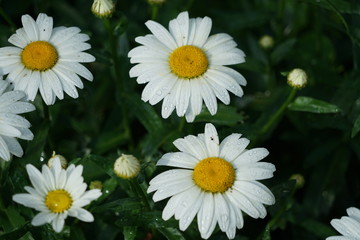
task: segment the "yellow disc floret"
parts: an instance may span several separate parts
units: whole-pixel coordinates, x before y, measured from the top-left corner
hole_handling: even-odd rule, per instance
[[[21,54],[21,60],[24,65],[27,69],[39,71],[44,71],[50,69],[57,63],[58,59],[58,54],[54,46],[49,43],[45,41],[34,41],[36,42],[32,42],[26,46],[23,50]]]
[[[208,60],[206,55],[203,50],[195,46],[189,45],[185,45],[174,50],[170,56],[169,61],[170,67],[172,72],[178,76],[182,78],[186,78],[191,79],[200,76],[205,73],[208,68]]]
[[[70,195],[67,191],[61,190],[55,190],[48,192],[48,193],[45,200],[45,204],[51,212],[56,213],[61,213],[67,210],[71,207],[73,201]]]
[[[232,165],[227,161],[221,158],[215,157],[212,157],[201,160],[194,169],[193,176],[194,181],[199,187],[205,191],[215,193],[222,193],[226,191],[231,187],[232,187],[235,180],[235,171]]]

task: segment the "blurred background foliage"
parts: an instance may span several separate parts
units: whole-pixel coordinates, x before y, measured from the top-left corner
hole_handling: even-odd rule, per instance
[[[7,163],[1,162],[0,189],[0,239],[50,239],[108,239],[200,239],[195,221],[184,233],[177,229],[178,222],[172,218],[165,222],[161,219],[161,211],[167,201],[154,204],[145,192],[149,180],[163,169],[155,169],[156,161],[167,151],[177,151],[171,142],[177,138],[202,132],[207,121],[216,124],[221,139],[232,133],[241,133],[251,140],[251,147],[265,147],[271,152],[266,161],[276,164],[275,178],[263,182],[273,191],[276,197],[276,204],[268,208],[269,215],[262,220],[245,217],[245,227],[237,232],[237,240],[261,240],[275,239],[314,240],[337,234],[329,224],[330,220],[345,215],[345,209],[351,206],[360,207],[360,69],[360,2],[356,0],[168,0],[160,6],[151,6],[144,0],[117,0],[116,11],[111,18],[104,20],[96,18],[91,12],[92,0],[0,0],[0,47],[11,45],[6,41],[14,31],[21,26],[21,16],[26,13],[36,17],[41,11],[54,18],[54,26],[77,26],[90,35],[92,48],[89,52],[97,58],[96,62],[87,65],[94,75],[94,81],[85,83],[84,89],[79,91],[80,97],[75,100],[68,97],[47,108],[38,97],[35,101],[37,111],[24,115],[32,124],[31,129],[35,136],[33,141],[21,143],[25,151],[24,157]],[[161,104],[154,106],[142,102],[140,98],[143,87],[130,78],[128,72],[131,66],[126,53],[136,45],[134,37],[150,33],[143,23],[152,18],[166,26],[180,11],[188,10],[191,17],[211,17],[213,21],[212,34],[223,32],[230,34],[247,55],[246,62],[232,67],[244,75],[248,83],[244,89],[245,95],[241,98],[233,97],[229,107],[219,103],[218,113],[213,117],[205,108],[192,124],[174,115],[164,121],[160,114]],[[70,218],[66,220],[67,226],[61,234],[55,234],[50,226],[32,227],[30,221],[36,212],[12,202],[12,194],[24,192],[23,187],[30,184],[24,166],[29,163],[39,167],[51,156],[53,150],[64,156],[72,163],[84,165],[84,177],[87,183],[97,179],[103,182],[103,196],[88,207],[95,217],[95,223],[83,223]],[[133,154],[142,162],[142,170],[138,177],[129,181],[119,179],[113,172],[114,160],[122,153]],[[295,68],[303,68],[308,74],[308,85],[300,90],[293,90],[286,82],[286,73]],[[258,42],[265,34],[273,37],[273,46],[264,49]],[[210,239],[227,239],[225,235],[217,228]]]

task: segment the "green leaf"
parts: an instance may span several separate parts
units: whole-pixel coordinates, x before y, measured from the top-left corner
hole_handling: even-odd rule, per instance
[[[355,122],[352,129],[351,136],[353,138],[355,137],[360,130],[360,114],[359,114],[355,121]]]
[[[272,64],[276,65],[278,63],[287,56],[289,52],[293,49],[295,42],[296,44],[296,39],[288,39],[276,47],[272,53],[271,54],[271,60]]]
[[[132,198],[123,198],[125,199],[121,199],[106,203],[102,205],[94,207],[92,211],[93,212],[100,212],[109,211],[109,210],[117,212],[128,211],[129,209],[134,210],[138,210],[142,208],[142,204],[140,203],[138,199]]]
[[[71,228],[70,236],[70,240],[86,240],[86,238],[82,230],[78,227],[75,227],[75,226]]]
[[[6,214],[11,223],[14,227],[15,228],[17,228],[24,225],[25,224],[25,220],[19,213],[17,209],[16,210],[14,206],[9,206],[6,210]]]
[[[244,121],[244,117],[243,113],[241,113],[237,112],[237,108],[236,107],[219,104],[218,106],[218,110],[215,116],[211,115],[209,111],[203,109],[203,111],[195,118],[194,122],[210,122],[216,124],[229,126],[233,126],[239,123]]]
[[[271,236],[270,231],[271,233],[270,229],[269,225],[267,226],[266,227],[264,231],[261,239],[264,240],[271,240]]]
[[[308,231],[322,239],[324,239],[332,235],[336,235],[336,231],[331,227],[327,224],[324,224],[318,221],[310,219],[308,219],[304,221],[300,221],[296,222],[298,223]]]
[[[29,232],[28,232],[23,236],[18,240],[35,240],[31,233]],[[82,240],[78,238],[77,240]]]
[[[173,142],[176,138],[178,138],[182,136],[182,132],[177,129],[172,130],[164,128],[164,129],[152,134],[147,135],[144,139],[139,146],[140,146],[140,149],[139,149],[144,156],[150,156],[154,154],[158,149],[159,147],[165,143],[169,142]]]
[[[185,238],[178,229],[174,228],[159,228],[158,230],[169,240],[185,240]]]
[[[138,227],[129,226],[125,226],[123,230],[124,238],[126,240],[134,240],[136,236],[137,228]]]
[[[330,10],[332,10],[331,4],[332,5],[340,12],[343,13],[351,13],[360,14],[360,7],[359,5],[351,4],[351,1],[339,0],[324,0],[320,1],[308,0],[303,0],[305,1],[316,5],[323,8]]]
[[[147,130],[149,132],[156,132],[161,130],[163,125],[163,121],[162,120],[151,105],[148,103],[143,102],[140,97],[141,96],[133,95],[125,95],[125,96],[124,100],[126,105],[127,103],[130,107],[131,105],[130,110],[136,117]]]
[[[8,232],[4,234],[0,235],[0,240],[18,240],[27,233],[30,228],[30,224],[25,224],[25,225],[21,227],[14,230],[15,231]]]
[[[294,193],[296,185],[296,181],[294,180],[289,180],[287,181],[282,183],[271,188],[271,190],[274,195],[276,200],[276,204],[270,207],[269,206],[269,211],[274,218],[269,222],[267,227],[270,229],[273,229],[277,227],[281,224],[279,220],[281,220],[281,216],[289,209],[291,208],[291,198]]]
[[[288,107],[291,110],[296,111],[300,111],[316,113],[337,113],[341,111],[341,109],[337,106],[321,100],[315,99],[310,97],[306,97],[300,96],[295,99],[293,103],[289,104]]]
[[[108,131],[101,134],[97,140],[95,147],[95,152],[100,154],[110,150],[126,142],[129,138],[128,133],[124,131],[119,126],[119,128]]]
[[[22,163],[34,163],[34,161],[39,160],[47,139],[50,127],[50,123],[49,122],[45,120],[41,125],[41,126],[35,134],[34,132],[34,138],[33,140],[28,142],[28,145],[25,151],[24,157],[22,159]]]

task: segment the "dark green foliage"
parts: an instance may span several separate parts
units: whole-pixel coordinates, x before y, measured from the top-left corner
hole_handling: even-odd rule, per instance
[[[86,65],[94,75],[94,82],[86,82],[77,99],[66,98],[52,106],[44,106],[39,96],[35,101],[36,111],[23,115],[32,123],[33,141],[20,141],[25,153],[23,158],[15,158],[9,163],[0,162],[0,240],[55,240],[59,239],[84,240],[112,240],[167,239],[171,240],[200,239],[196,218],[185,232],[178,230],[178,221],[173,218],[167,221],[162,220],[161,213],[166,201],[152,203],[152,194],[146,194],[149,180],[164,169],[156,168],[155,164],[165,152],[177,151],[172,143],[176,139],[191,134],[203,133],[205,123],[210,122],[216,125],[221,139],[232,133],[241,133],[252,141],[250,147],[266,147],[271,154],[265,160],[276,165],[275,178],[263,181],[273,192],[276,198],[276,204],[268,208],[268,216],[263,220],[244,217],[244,228],[237,231],[236,240],[268,240],[272,239],[319,240],[338,233],[331,227],[330,220],[345,215],[348,207],[360,207],[360,2],[356,0],[191,0],[170,0],[158,7],[151,6],[144,0],[116,0],[116,11],[110,19],[102,20],[97,18],[90,12],[92,0],[0,0],[0,47],[9,46],[7,40],[21,24],[21,15],[28,14],[36,17],[41,11],[54,18],[54,26],[79,26],[84,33],[90,34],[92,48],[88,51],[97,58],[96,62]],[[167,119],[161,118],[161,103],[153,106],[140,100],[144,85],[139,85],[128,74],[131,65],[127,56],[128,50],[138,45],[134,38],[150,33],[143,23],[152,18],[167,27],[168,22],[184,10],[189,11],[190,17],[211,17],[213,21],[212,33],[229,33],[246,54],[246,62],[231,67],[243,74],[247,81],[242,99],[232,96],[230,106],[219,103],[217,115],[212,116],[205,108],[192,124],[174,113]],[[72,218],[66,218],[66,226],[60,234],[55,233],[49,225],[34,228],[30,223],[36,212],[12,201],[12,194],[24,192],[24,186],[31,185],[24,166],[29,163],[39,168],[51,155],[53,151],[65,156],[70,163],[83,165],[85,182],[100,180],[103,185],[103,195],[86,208],[96,217],[94,223],[85,223]],[[132,154],[141,161],[141,172],[134,180],[121,180],[113,172],[114,161],[121,153]],[[308,74],[308,85],[300,90],[294,90],[288,85],[285,74],[295,68],[302,68]],[[259,39],[264,35],[270,35],[274,41],[274,46],[266,49],[260,46]],[[289,180],[294,173],[304,177],[304,186],[296,185],[296,180]],[[210,239],[227,239],[217,226]]]

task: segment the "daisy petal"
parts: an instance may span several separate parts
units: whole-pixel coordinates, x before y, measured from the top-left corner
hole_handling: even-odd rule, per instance
[[[222,141],[220,145],[220,154],[219,156],[224,159],[226,159],[231,162],[233,160],[239,156],[245,149],[248,145],[250,141],[249,140],[245,138],[241,138],[241,134],[231,134]]]
[[[39,40],[42,41],[47,41],[49,40],[52,33],[53,24],[53,20],[52,17],[48,17],[46,14],[40,13],[37,18],[36,21],[39,31]]]
[[[209,17],[205,17],[199,21],[197,25],[196,30],[198,31],[195,36],[193,42],[194,45],[200,47],[201,49],[205,43],[210,33],[212,25],[212,21]]]
[[[173,49],[177,47],[177,45],[174,39],[166,29],[161,25],[151,20],[150,20],[145,23],[145,24],[148,28],[154,35],[157,39],[170,49]]]
[[[197,193],[192,196],[197,196],[197,197],[192,199],[196,200],[195,203],[191,204],[187,210],[187,212],[186,210],[181,218],[180,217],[179,226],[180,230],[185,231],[188,227],[196,215],[198,213],[200,208],[203,204],[205,193],[197,189],[198,193]]]
[[[31,223],[34,226],[38,226],[43,225],[47,223],[50,223],[56,215],[55,214],[51,214],[46,212],[40,212],[34,217]]]
[[[65,223],[63,216],[62,218],[60,214],[58,215],[54,218],[52,222],[52,226],[55,232],[59,233],[60,232],[61,232],[64,226],[64,221]]]
[[[266,157],[269,153],[267,149],[263,148],[256,148],[249,150],[245,151],[234,160],[233,163],[234,167],[239,168],[237,167],[241,167],[242,163],[244,165],[251,163],[254,163],[259,161]]]
[[[77,208],[70,211],[69,212],[69,216],[72,216],[77,218],[82,221],[87,222],[93,222],[94,220],[94,218],[92,214],[88,211],[82,208]]]
[[[193,169],[198,161],[197,159],[190,155],[186,153],[178,152],[174,153],[168,153],[162,156],[158,162],[157,163],[158,166],[169,166],[176,167]]]
[[[214,202],[214,198],[212,194],[205,194],[203,201],[203,205],[200,208],[199,212],[197,216],[198,228],[202,236],[206,234],[209,230],[211,228],[213,217],[214,219],[214,208],[215,210]]]
[[[216,97],[212,89],[203,77],[202,76],[202,81],[200,84],[201,88],[200,86],[201,95],[204,100],[205,104],[209,111],[211,115],[215,115],[217,111],[217,104]]]
[[[205,126],[205,141],[208,152],[208,156],[216,157],[219,156],[219,140],[217,132],[215,128],[212,124],[208,123]]]
[[[21,19],[23,27],[24,27],[24,31],[25,31],[30,41],[38,41],[39,39],[39,31],[38,26],[32,17],[28,15],[23,15]]]
[[[176,19],[170,21],[169,24],[169,29],[171,34],[175,39],[177,43],[178,47],[179,46],[187,45],[188,40],[189,28],[189,19],[188,12],[183,12],[179,14]]]

